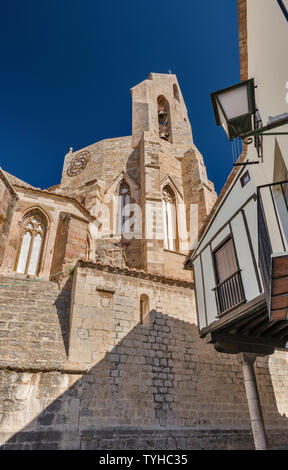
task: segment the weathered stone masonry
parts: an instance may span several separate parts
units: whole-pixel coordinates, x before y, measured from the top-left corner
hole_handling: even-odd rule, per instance
[[[202,155],[195,146],[185,104],[175,74],[151,74],[146,80],[132,88],[132,136],[103,140],[76,152],[71,149],[65,157],[61,184],[44,190],[32,186],[0,170],[0,443],[3,449],[209,449],[253,448],[253,443],[241,367],[236,357],[216,353],[213,346],[204,344],[198,334],[193,283],[190,272],[182,270],[187,249],[181,241],[171,249],[165,248],[163,240],[155,237],[156,231],[164,225],[162,218],[163,189],[168,188],[173,194],[176,213],[183,202],[187,205],[185,212],[178,211],[178,230],[190,224],[189,204],[199,204],[199,228],[217,198],[213,185],[208,179]],[[287,442],[287,380],[288,364],[284,353],[275,353],[271,358],[258,360],[256,370],[265,422],[271,445],[280,445]],[[102,232],[99,214],[105,205],[109,208],[112,222],[118,214],[112,202],[119,197],[119,188],[123,182],[129,187],[131,202],[141,205],[143,221],[141,239],[127,240],[120,234],[108,235]],[[44,227],[42,249],[37,271],[32,275],[16,272],[26,214],[38,217]],[[166,103],[166,110],[170,110],[167,140],[161,138],[159,132],[159,103]],[[145,239],[146,211],[159,210],[154,216],[150,235]],[[91,229],[96,222],[99,237],[94,244]],[[140,303],[144,295],[146,299],[144,321]],[[191,228],[197,233],[198,223]]]
[[[1,441],[5,448],[93,449],[212,448],[253,448],[241,367],[236,358],[219,354],[200,340],[193,311],[194,301],[193,284],[149,275],[141,272],[79,262],[73,274],[73,291],[71,299],[71,284],[58,293],[56,285],[48,282],[4,286],[1,278],[1,295],[8,300],[10,307],[3,309],[0,337],[1,353]],[[276,403],[277,394],[283,398],[288,366],[284,355],[262,360],[257,364],[257,378],[271,445],[282,445],[287,438],[285,417],[281,417],[281,402]],[[143,324],[139,324],[139,295],[144,292],[151,298],[151,309]],[[71,301],[71,318],[66,312]],[[282,371],[279,377],[279,363]]]

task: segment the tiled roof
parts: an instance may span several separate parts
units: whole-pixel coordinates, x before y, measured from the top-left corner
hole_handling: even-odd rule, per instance
[[[114,265],[108,264],[99,263],[99,262],[94,263],[90,261],[79,260],[75,266],[79,265],[82,267],[88,267],[105,270],[116,273],[129,275],[132,276],[139,277],[150,280],[160,281],[167,282],[173,284],[173,283],[180,284],[186,287],[193,288],[194,286],[194,281],[189,281],[179,278],[168,276],[167,275],[153,272],[148,272],[144,270],[128,267],[119,267]]]

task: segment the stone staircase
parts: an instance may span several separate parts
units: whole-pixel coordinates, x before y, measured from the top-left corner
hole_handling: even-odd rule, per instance
[[[60,292],[56,283],[44,280],[29,279],[22,277],[2,277],[0,279],[0,368],[41,370],[46,369],[61,369],[63,364],[67,359],[67,350],[69,326],[71,282],[69,279]]]

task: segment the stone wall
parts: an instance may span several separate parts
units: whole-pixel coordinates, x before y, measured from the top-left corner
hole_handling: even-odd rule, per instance
[[[139,155],[138,151],[132,148],[132,138],[128,136],[103,140],[77,151],[69,152],[65,157],[62,174],[61,189],[68,195],[75,195],[80,198],[88,194],[92,191],[94,192],[94,188],[91,188],[85,184],[96,179],[102,190],[103,191],[110,185],[123,169],[138,183],[140,178],[139,171]],[[86,165],[80,173],[71,176],[67,171],[73,159],[82,152],[87,152],[88,156]]]
[[[220,449],[253,448],[249,417],[241,367],[236,356],[216,353],[212,345],[206,345],[199,337],[196,323],[193,284],[171,280],[139,272],[80,262],[74,272],[71,316],[69,320],[70,283],[59,293],[55,284],[21,281],[16,285],[8,285],[16,280],[2,277],[0,284],[1,313],[0,334],[1,353],[0,372],[0,440],[6,449],[52,448],[67,449]],[[287,444],[287,387],[288,365],[285,353],[277,352],[270,358],[258,359],[256,372],[270,447]],[[150,299],[149,314],[140,325],[140,296],[144,292]]]
[[[73,269],[78,259],[85,259],[87,256],[87,231],[88,221],[87,221],[69,213],[61,212],[59,216],[59,220],[58,225],[55,243],[53,259],[51,269],[51,279],[56,281],[61,274],[65,273],[69,274],[69,270]]]
[[[5,176],[0,168],[0,266],[2,263],[9,233],[11,222],[15,204],[18,198],[15,191]]]
[[[40,210],[47,222],[46,233],[39,274],[40,277],[48,279],[51,274],[56,272],[51,270],[54,252],[59,218],[61,212],[68,213],[84,220],[86,216],[87,223],[93,219],[85,209],[79,204],[75,200],[51,193],[51,194],[44,191],[17,187],[17,199],[11,215],[9,234],[6,238],[5,243],[5,249],[3,257],[3,262],[0,268],[1,275],[13,275],[14,273],[16,259],[21,239],[21,224],[25,215],[32,210]],[[79,247],[76,245],[76,249],[73,256],[77,258],[79,254]],[[76,234],[74,244],[73,240],[70,244],[75,245],[78,238]],[[87,235],[84,236],[86,241]]]
[[[139,230],[140,236],[125,245],[125,257],[128,266],[142,268],[149,272],[172,274],[183,279],[188,279],[180,264],[170,265],[171,256],[164,249],[164,237],[162,197],[162,189],[168,185],[175,197],[178,237],[175,250],[186,255],[191,246],[199,227],[203,222],[216,198],[213,184],[208,180],[203,159],[193,142],[191,127],[184,100],[175,75],[171,74],[159,74],[151,73],[147,79],[132,88],[132,136],[109,139],[101,141],[76,151],[72,150],[65,156],[61,184],[55,192],[75,197],[88,209],[98,214],[100,225],[104,219],[108,220],[109,232],[104,234],[102,230],[104,225],[99,229],[99,238],[103,239],[105,246],[107,237],[111,237],[117,242],[123,241],[115,226],[118,215],[118,199],[120,182],[124,179],[131,189],[131,204],[136,204],[141,207],[142,224],[134,223],[135,230]],[[172,137],[169,142],[159,137],[158,100],[159,96],[165,96],[169,103]],[[199,205],[199,224],[195,223],[192,239],[185,241],[186,229],[190,230],[190,204]],[[103,255],[106,259],[109,254],[104,249]],[[187,210],[181,210],[185,202]],[[188,151],[190,156],[185,156]]]

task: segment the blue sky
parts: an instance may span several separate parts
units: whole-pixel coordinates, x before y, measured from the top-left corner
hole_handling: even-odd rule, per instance
[[[176,74],[186,103],[196,145],[202,153],[207,167],[209,179],[213,180],[219,193],[232,166],[232,155],[231,146],[222,129],[216,127],[210,101],[210,92],[236,83],[240,80],[239,71],[237,8],[237,0],[165,0],[105,0],[13,0],[1,3],[0,32],[0,77],[1,87],[0,130],[1,152],[0,165],[7,171],[37,187],[45,188],[60,182],[64,156],[71,146],[76,150],[105,138],[131,135],[131,105],[130,88],[148,77],[150,72],[167,73],[169,69]]]

